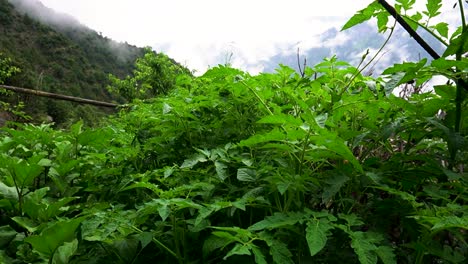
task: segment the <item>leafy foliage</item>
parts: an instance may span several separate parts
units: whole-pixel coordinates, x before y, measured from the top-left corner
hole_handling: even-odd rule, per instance
[[[100,128],[84,128],[82,121],[65,130],[56,130],[47,125],[19,125],[16,129],[4,128],[0,138],[0,259],[5,263],[299,263],[465,263],[468,250],[466,238],[468,208],[466,122],[463,118],[457,126],[457,94],[466,59],[443,59],[395,65],[378,78],[361,75],[361,70],[333,57],[305,70],[304,77],[288,67],[280,66],[274,74],[253,75],[225,66],[214,67],[198,78],[180,74],[172,88],[156,97],[144,100],[136,99]],[[427,80],[436,73],[449,77],[456,82],[434,88],[433,92],[411,93],[399,98],[392,91],[409,76]],[[403,9],[408,9],[415,1],[397,1]]]

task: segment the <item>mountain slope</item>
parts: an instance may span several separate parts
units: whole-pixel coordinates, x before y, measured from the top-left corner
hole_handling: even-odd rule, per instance
[[[13,85],[69,95],[101,100],[116,100],[105,89],[109,82],[107,75],[111,74],[122,77],[130,74],[136,59],[144,54],[144,49],[129,45],[125,43],[117,43],[80,24],[69,16],[58,14],[34,0],[0,0],[0,52],[6,56],[12,58],[14,65],[22,69],[21,73],[10,79],[8,84]],[[44,113],[53,117],[55,122],[61,123],[66,122],[75,117],[93,117],[97,110],[88,106],[80,106],[70,103],[20,96],[26,102],[28,113]]]

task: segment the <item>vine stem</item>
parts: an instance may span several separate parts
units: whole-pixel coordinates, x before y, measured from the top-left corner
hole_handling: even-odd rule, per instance
[[[382,51],[386,45],[387,45],[393,34],[397,22],[395,19],[395,22],[392,28],[389,29],[391,30],[389,35],[385,41],[374,56],[371,59],[371,60],[360,69],[358,69],[357,70],[356,74],[351,78],[345,87],[341,92],[339,95],[340,96],[342,95],[348,90],[352,83],[359,74],[361,74],[363,70],[367,68],[377,57]],[[363,58],[358,66],[359,67],[363,62],[367,53]]]
[[[430,34],[446,47],[450,44],[445,41],[443,39],[428,28],[419,22],[410,17],[406,15],[402,15],[402,17],[416,24]]]

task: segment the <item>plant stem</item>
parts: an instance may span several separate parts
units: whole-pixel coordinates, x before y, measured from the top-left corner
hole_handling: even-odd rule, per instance
[[[404,18],[416,24],[430,34],[445,46],[450,46],[448,45],[450,44],[445,41],[439,36],[432,31],[427,27],[426,26],[421,24],[421,23],[406,15],[400,15]]]
[[[467,89],[467,82],[461,77],[456,80],[456,110],[455,129],[455,133],[459,133],[461,125],[462,119],[462,112],[463,96],[463,92],[462,94],[463,89]],[[463,1],[459,0],[458,2],[460,10],[461,17],[462,23],[462,30],[461,39],[461,43],[462,43],[457,51],[456,56],[456,61],[461,61],[463,54],[463,44],[466,40],[466,34],[467,28],[465,16],[463,6]],[[456,158],[453,155],[452,159]],[[456,70],[459,72],[459,69]]]

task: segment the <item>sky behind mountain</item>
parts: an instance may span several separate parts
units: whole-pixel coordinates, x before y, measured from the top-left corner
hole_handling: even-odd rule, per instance
[[[343,0],[314,1],[308,0],[235,0],[173,0],[169,1],[151,0],[79,0],[40,0],[43,4],[57,11],[72,15],[85,25],[117,41],[123,41],[140,46],[152,46],[155,50],[164,52],[189,68],[201,74],[209,67],[228,62],[234,66],[253,73],[261,72],[266,67],[261,62],[283,53],[295,53],[298,47],[303,51],[322,46],[320,35],[331,28],[339,29],[352,15],[369,4],[373,0],[361,0],[357,1]],[[349,35],[339,35],[326,45],[341,45],[346,41],[350,41]],[[417,1],[418,7],[423,7],[426,1]]]

